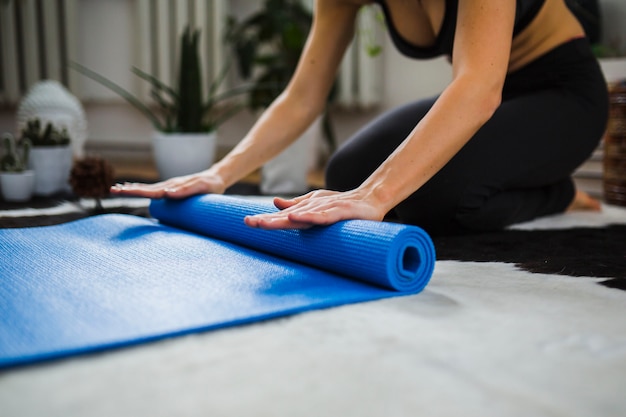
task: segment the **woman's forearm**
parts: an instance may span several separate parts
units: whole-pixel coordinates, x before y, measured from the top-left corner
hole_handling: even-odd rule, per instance
[[[386,210],[390,210],[417,190],[441,169],[470,139],[476,132],[491,116],[500,103],[500,90],[477,82],[469,77],[455,80],[442,94],[426,117],[418,124],[405,140],[373,174],[359,187],[364,194]]]
[[[227,188],[228,187],[255,170],[274,157],[293,142],[302,134],[321,112],[322,106],[312,106],[302,100],[292,98],[287,94],[283,92],[261,116],[240,143],[222,159],[207,171],[222,178]]]
[[[242,141],[223,159],[207,171],[222,178],[228,187],[277,155],[299,137],[322,112],[344,53],[354,34],[354,21],[361,6],[360,2],[327,0],[329,1],[317,1],[312,28],[294,74],[287,88],[263,114]]]

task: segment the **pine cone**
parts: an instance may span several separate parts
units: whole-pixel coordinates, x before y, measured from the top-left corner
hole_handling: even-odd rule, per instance
[[[74,162],[70,175],[70,181],[74,194],[80,197],[93,198],[99,199],[108,195],[110,188],[114,183],[114,172],[112,166],[104,159],[97,157],[85,157],[85,158]]]

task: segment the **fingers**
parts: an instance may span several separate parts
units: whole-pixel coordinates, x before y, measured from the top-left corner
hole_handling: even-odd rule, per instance
[[[328,225],[343,220],[344,211],[339,208],[334,207],[327,209],[299,211],[288,214],[288,218],[295,223],[314,225]]]
[[[334,193],[321,197],[312,195],[308,195],[289,200],[275,198],[275,205],[282,210],[278,212],[262,214],[246,217],[245,222],[248,226],[266,229],[298,229],[309,228],[316,225],[328,225],[353,216],[352,210],[347,209],[345,204],[337,203],[333,197]]]
[[[159,186],[160,183],[154,184],[128,183],[122,184],[115,184],[110,188],[110,192],[113,194],[134,196],[152,198],[160,198],[165,196],[165,188]]]
[[[329,225],[343,219],[339,210],[335,209],[315,212],[312,211],[292,212],[293,213],[282,212],[263,214],[251,216],[246,216],[244,219],[245,224],[251,227],[259,228],[268,230],[283,229],[304,229],[316,226]]]
[[[323,190],[315,190],[317,191],[312,191],[304,195],[298,197],[287,199],[280,197],[275,197],[273,201],[274,205],[278,208],[282,210],[291,207],[309,199],[314,198],[330,196],[338,194],[339,193],[335,191]]]
[[[313,224],[294,221],[290,220],[288,215],[277,216],[275,215],[256,215],[254,216],[246,216],[244,219],[245,224],[251,227],[269,230],[284,229],[304,229],[312,227]]]
[[[197,194],[206,193],[223,193],[225,188],[223,183],[220,178],[209,176],[191,176],[179,177],[153,184],[135,183],[131,183],[117,184],[111,187],[112,194],[128,195],[151,198],[182,198]]]
[[[273,202],[276,208],[283,210],[293,206],[299,203],[308,197],[305,195],[306,196],[300,196],[300,197],[285,199],[287,198],[278,197],[273,198]]]

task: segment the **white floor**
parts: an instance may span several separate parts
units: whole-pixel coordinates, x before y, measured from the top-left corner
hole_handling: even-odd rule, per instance
[[[597,279],[534,274],[521,271],[509,264],[439,261],[430,285],[421,294],[307,313],[268,322],[178,338],[127,349],[56,362],[0,373],[0,416],[428,416],[511,416],[624,417],[626,408],[626,292],[597,285]],[[557,216],[518,226],[524,228],[626,223],[626,209],[606,206],[602,213],[580,213]]]

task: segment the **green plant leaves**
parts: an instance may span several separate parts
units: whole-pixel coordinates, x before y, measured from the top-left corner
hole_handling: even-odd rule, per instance
[[[229,65],[225,65],[219,76],[215,80],[211,80],[208,89],[208,96],[204,98],[204,93],[199,49],[200,31],[186,27],[180,40],[180,53],[177,88],[176,90],[154,76],[134,67],[132,72],[151,85],[150,96],[157,105],[156,109],[144,103],[132,94],[111,80],[75,62],[67,64],[75,70],[115,92],[146,116],[157,130],[165,132],[187,132],[192,133],[210,131],[215,129],[243,107],[239,104],[226,102],[249,90],[249,86],[238,87],[222,93],[218,91],[226,79]]]

